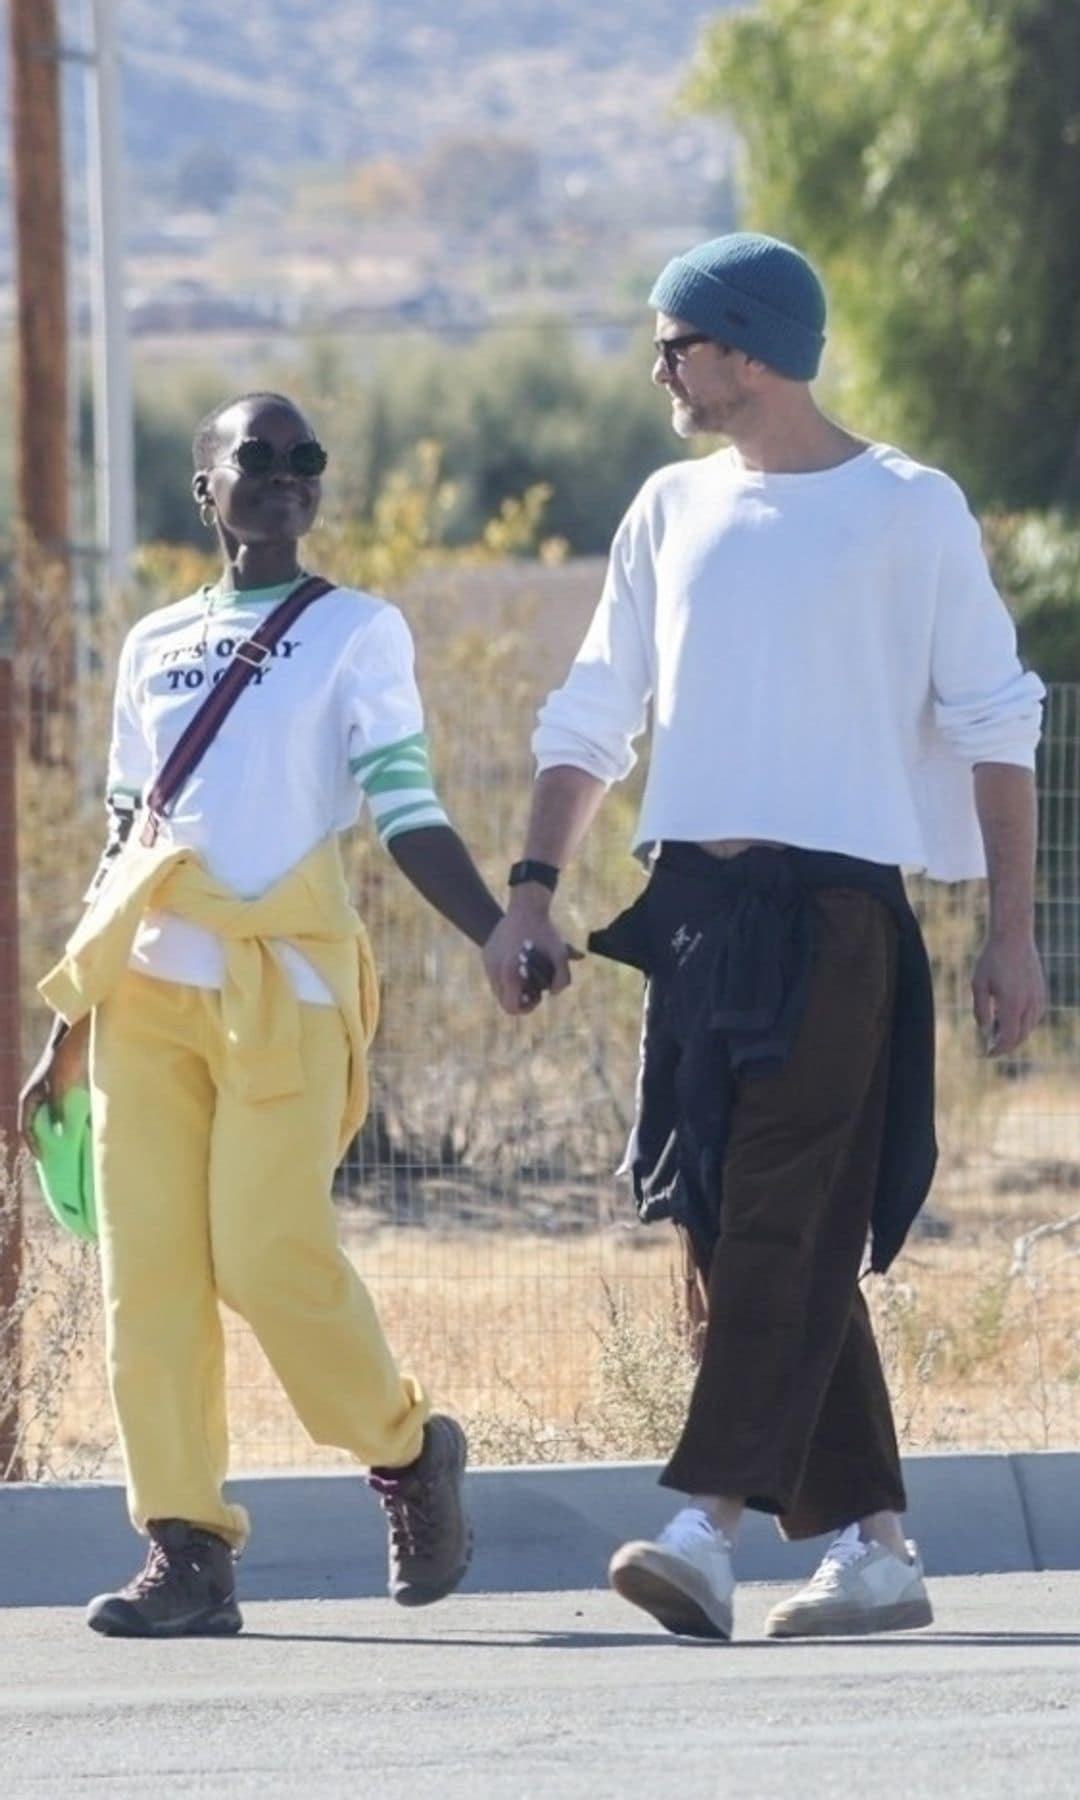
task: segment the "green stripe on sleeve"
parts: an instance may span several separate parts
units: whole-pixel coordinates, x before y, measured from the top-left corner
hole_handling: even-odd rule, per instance
[[[449,821],[434,790],[428,758],[427,736],[422,732],[351,759],[349,765],[367,799],[379,838],[385,844],[400,832],[425,826],[447,825]]]
[[[350,771],[359,778],[362,786],[366,787],[365,771],[372,765],[405,753],[420,751],[426,763],[428,752],[428,740],[425,732],[420,732],[411,735],[393,744],[382,746],[350,760]]]
[[[420,768],[389,768],[378,775],[374,775],[362,784],[369,799],[391,792],[408,789],[432,790],[431,772],[426,767]]]
[[[415,802],[394,809],[381,817],[377,822],[379,834],[383,842],[387,842],[405,819],[412,818],[421,813],[428,814],[430,823],[448,823],[445,813],[433,795],[431,800]]]

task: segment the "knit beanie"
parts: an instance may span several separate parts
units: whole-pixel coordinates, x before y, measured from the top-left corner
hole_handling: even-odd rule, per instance
[[[738,232],[701,243],[667,263],[651,291],[649,305],[692,326],[716,340],[739,349],[789,378],[806,381],[816,376],[824,343],[826,304],[822,283],[806,258],[792,246],[766,235]]]

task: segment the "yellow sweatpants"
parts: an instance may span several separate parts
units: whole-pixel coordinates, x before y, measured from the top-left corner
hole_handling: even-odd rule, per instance
[[[428,1405],[420,1386],[397,1371],[369,1295],[339,1245],[330,1191],[348,1077],[348,1041],[343,1020],[334,1006],[300,1005],[304,1091],[277,1100],[244,1101],[231,1091],[219,993],[128,973],[92,1016],[91,1082],[109,1380],[127,1474],[129,1511],[137,1530],[156,1518],[181,1518],[243,1546],[249,1529],[246,1511],[222,1498],[228,1450],[220,1299],[249,1322],[304,1426],[316,1442],[346,1448],[364,1465],[404,1466],[419,1454]]]

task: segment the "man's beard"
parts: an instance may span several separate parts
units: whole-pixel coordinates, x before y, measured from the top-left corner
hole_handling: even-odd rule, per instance
[[[672,402],[671,418],[672,430],[681,438],[686,439],[707,432],[709,428],[702,420],[697,410],[685,399],[677,398]]]
[[[672,398],[671,425],[676,435],[685,440],[699,436],[709,437],[730,436],[737,420],[745,410],[736,396],[716,398],[709,404],[694,405],[688,398],[677,396]]]

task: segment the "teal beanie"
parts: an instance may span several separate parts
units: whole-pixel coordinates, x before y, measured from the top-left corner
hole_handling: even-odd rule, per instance
[[[697,245],[667,264],[650,292],[650,306],[685,322],[718,341],[739,349],[782,374],[796,380],[811,380],[817,374],[824,342],[826,303],[821,280],[801,252],[775,238],[755,233],[732,233]]]

